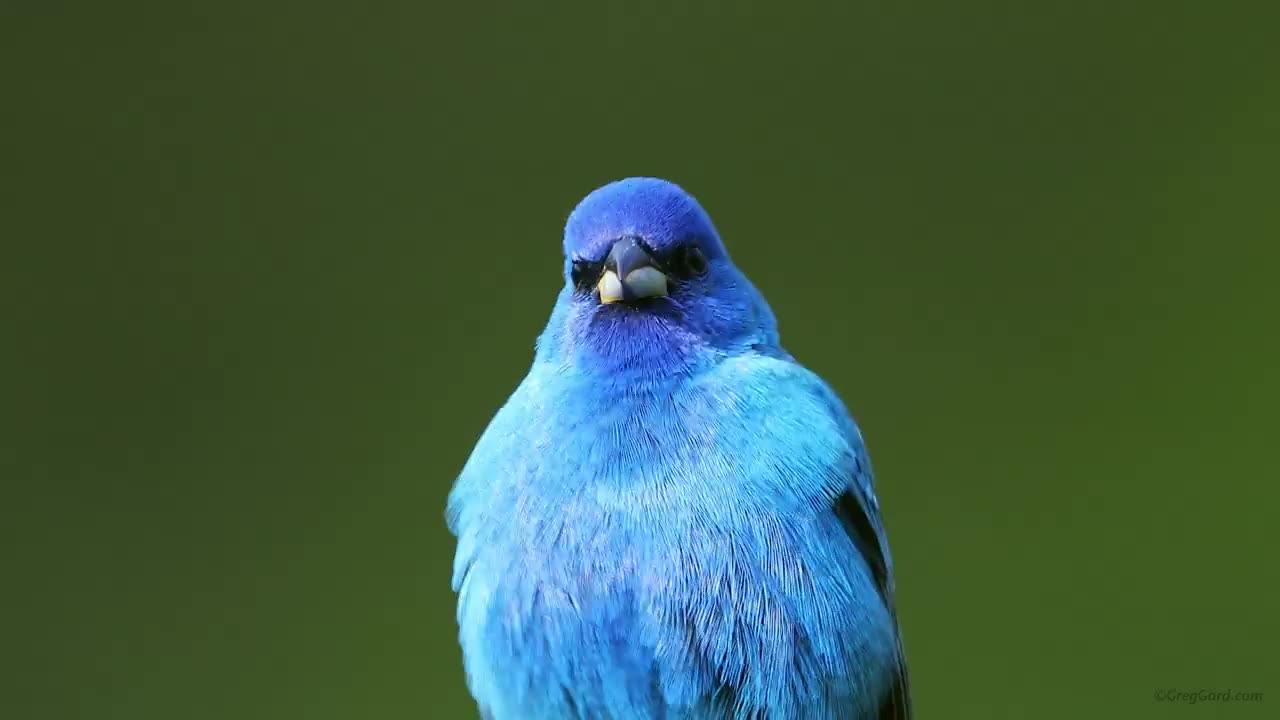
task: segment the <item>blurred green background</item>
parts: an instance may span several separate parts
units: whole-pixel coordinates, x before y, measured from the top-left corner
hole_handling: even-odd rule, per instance
[[[474,718],[456,647],[444,498],[478,434],[524,373],[559,284],[561,223],[581,195],[616,177],[651,173],[683,183],[711,212],[736,259],[773,302],[788,349],[835,384],[862,424],[873,452],[893,546],[917,707],[921,718],[1265,717],[1278,708],[1276,611],[1276,264],[1280,257],[1280,62],[1274,18],[1240,5],[1178,2],[762,3],[497,3],[443,7],[427,2],[7,3],[1,12],[3,277],[2,590],[0,714],[7,718]],[[1160,688],[1264,691],[1263,703],[1193,707],[1155,702]]]

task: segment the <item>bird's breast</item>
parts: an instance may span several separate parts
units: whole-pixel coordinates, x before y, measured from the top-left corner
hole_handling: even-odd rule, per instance
[[[686,388],[663,394],[587,395],[523,387],[485,433],[451,498],[450,517],[459,539],[455,578],[460,635],[474,695],[545,706],[547,715],[493,712],[495,717],[551,717],[570,701],[574,706],[692,708],[730,687],[740,701],[783,710],[776,717],[847,717],[805,704],[818,702],[846,708],[884,687],[895,654],[893,626],[866,564],[830,506],[847,444],[826,414],[795,409],[767,412],[770,399],[748,384],[706,393]]]

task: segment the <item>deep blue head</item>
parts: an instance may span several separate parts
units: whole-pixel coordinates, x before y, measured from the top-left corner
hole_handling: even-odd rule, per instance
[[[605,185],[586,196],[571,213],[566,224],[563,243],[564,255],[568,261],[598,261],[606,257],[612,245],[619,239],[629,237],[641,238],[657,255],[665,255],[682,246],[696,246],[708,259],[725,257],[726,253],[710,218],[695,199],[675,184],[657,178],[628,178]]]
[[[568,217],[563,240],[565,285],[546,331],[539,342],[540,355],[576,363],[585,362],[610,372],[663,373],[689,367],[719,355],[778,346],[774,318],[764,299],[733,264],[709,216],[692,196],[673,183],[654,178],[629,178],[605,185],[585,197]]]

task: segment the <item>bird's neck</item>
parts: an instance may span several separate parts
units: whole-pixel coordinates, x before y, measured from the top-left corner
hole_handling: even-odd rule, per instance
[[[578,376],[603,387],[615,384],[632,392],[648,388],[662,390],[723,360],[724,350],[714,346],[671,316],[639,313],[615,313],[592,315],[590,311],[571,307],[557,310],[538,342],[538,360],[563,367]]]
[[[694,341],[655,343],[638,341],[597,345],[592,343],[577,345],[562,357],[561,362],[597,387],[614,387],[627,394],[666,393],[677,385],[715,365],[723,359],[722,353]]]

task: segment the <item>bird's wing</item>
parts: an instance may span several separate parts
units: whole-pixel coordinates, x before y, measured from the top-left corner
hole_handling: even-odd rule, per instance
[[[887,540],[873,486],[873,475],[867,452],[859,431],[843,405],[830,389],[826,388],[832,412],[842,419],[846,435],[855,451],[855,462],[851,470],[847,490],[837,499],[835,509],[872,571],[882,598],[894,621],[897,644],[897,665],[894,686],[881,707],[879,720],[909,720],[913,716],[909,690],[908,674],[903,645],[897,623],[892,562]]]
[[[852,538],[870,565],[882,597],[894,621],[897,634],[897,622],[892,574],[892,563],[869,480],[859,476],[852,481],[850,489],[837,500],[836,511],[846,526]],[[880,720],[904,720],[912,717],[907,668],[900,633],[897,639],[897,670],[893,689],[881,707]]]

